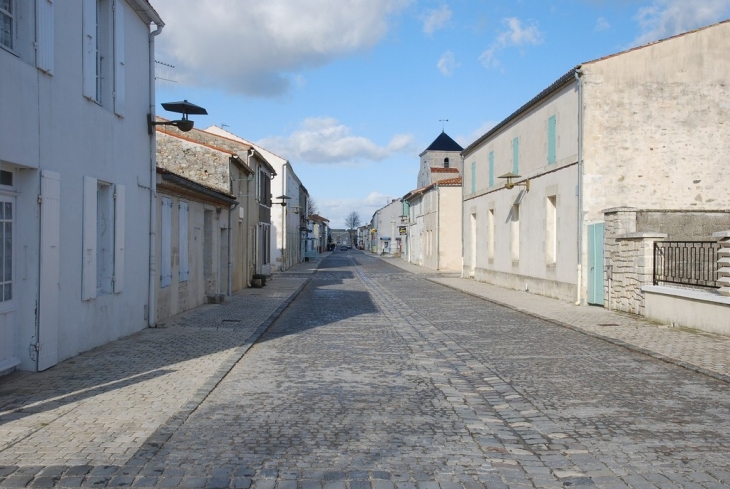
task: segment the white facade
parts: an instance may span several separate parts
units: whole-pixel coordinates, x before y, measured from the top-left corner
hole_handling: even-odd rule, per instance
[[[44,370],[60,361],[146,327],[149,310],[149,250],[151,190],[154,184],[154,156],[146,119],[153,103],[152,83],[153,47],[150,24],[164,25],[145,0],[126,0],[57,2],[14,1],[15,15],[10,21],[15,36],[0,42],[0,154],[3,243],[2,300],[0,304],[0,372],[18,367],[24,370]]]
[[[370,223],[371,227],[371,251],[382,255],[395,256],[399,256],[404,251],[403,246],[404,240],[400,233],[400,228],[405,226],[407,219],[404,214],[403,201],[400,199],[393,199],[390,203],[375,212]]]
[[[623,206],[658,209],[721,209],[730,207],[730,196],[721,183],[730,180],[730,168],[724,160],[730,152],[730,133],[726,86],[730,73],[730,22],[726,22],[578,66],[464,150],[463,227],[463,275],[492,283],[583,303],[603,294],[590,288],[603,286],[603,260],[592,261],[602,249],[603,210]],[[521,175],[512,182],[529,184],[508,189],[500,176],[509,172]]]

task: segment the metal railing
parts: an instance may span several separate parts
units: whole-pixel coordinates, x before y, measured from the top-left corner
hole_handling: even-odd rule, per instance
[[[717,256],[719,245],[717,241],[662,241],[654,243],[654,257],[653,280],[654,286],[663,283],[668,283],[707,288],[719,288],[717,271],[718,267]]]

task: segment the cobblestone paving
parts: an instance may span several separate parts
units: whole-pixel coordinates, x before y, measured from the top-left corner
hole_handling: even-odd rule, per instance
[[[406,273],[377,258],[357,252],[343,252],[327,258],[313,276],[311,270],[276,276],[282,290],[252,289],[257,294],[225,307],[207,306],[175,319],[166,329],[150,330],[90,353],[46,372],[0,384],[0,487],[236,487],[246,489],[441,489],[597,487],[602,488],[730,488],[730,394],[726,383],[431,282],[428,276]],[[106,437],[122,444],[126,455],[100,450]],[[92,455],[78,457],[79,448],[64,446],[64,436],[94,450]],[[272,312],[259,312],[254,302],[260,299]]]

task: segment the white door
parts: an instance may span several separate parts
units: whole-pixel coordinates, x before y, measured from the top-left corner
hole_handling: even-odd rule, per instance
[[[7,370],[16,366],[20,363],[18,332],[18,326],[15,320],[15,287],[14,254],[16,234],[15,223],[15,197],[0,195],[0,372]]]

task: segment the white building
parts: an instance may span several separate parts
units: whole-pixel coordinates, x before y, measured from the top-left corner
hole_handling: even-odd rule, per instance
[[[718,210],[730,208],[730,197],[725,182],[730,181],[730,165],[726,164],[730,148],[730,109],[727,88],[730,72],[730,23],[728,21],[576,66],[463,151],[465,171],[463,193],[464,264],[463,275],[491,283],[582,303],[603,304],[609,277],[604,268],[604,211],[611,208]]]
[[[0,224],[2,232],[0,251],[0,372],[16,368],[33,371],[46,369],[62,360],[147,327],[150,304],[150,213],[154,200],[151,190],[155,182],[153,138],[148,132],[148,114],[154,110],[154,39],[164,24],[146,0],[9,1],[0,10],[0,115]]]
[[[404,209],[404,202],[400,199],[393,199],[388,204],[374,213],[370,223],[371,231],[371,251],[382,255],[391,256],[399,256],[403,251],[403,244],[406,231],[406,223],[408,219]]]

